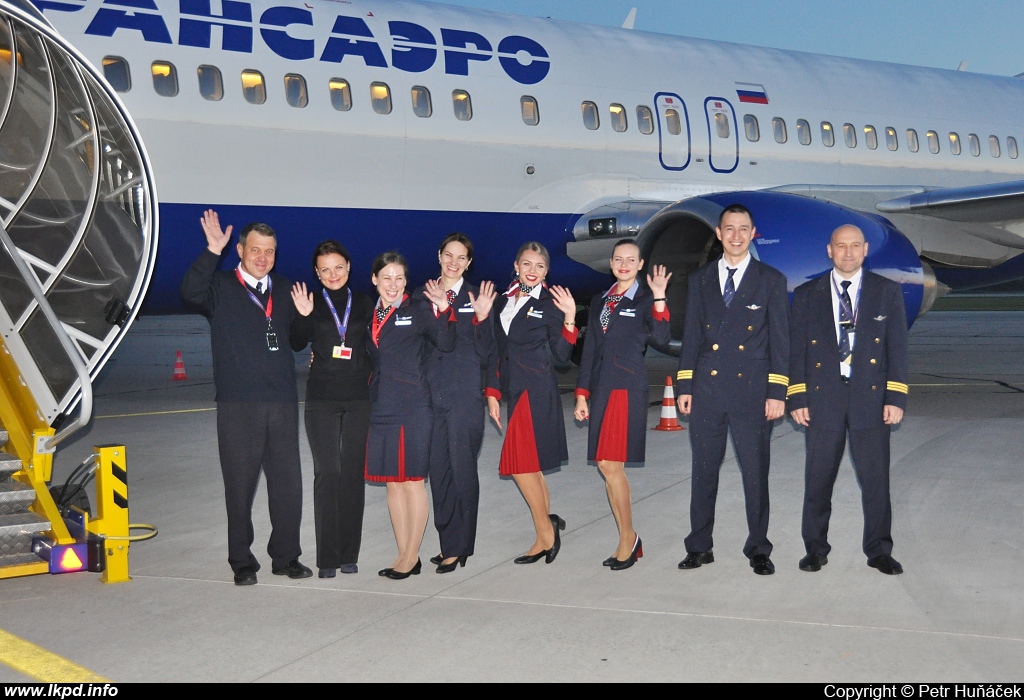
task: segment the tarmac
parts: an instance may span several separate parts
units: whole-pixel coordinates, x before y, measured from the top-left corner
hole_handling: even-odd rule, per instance
[[[226,519],[218,460],[208,326],[197,316],[140,317],[96,383],[96,419],[56,456],[54,484],[59,482],[100,443],[127,445],[131,522],[157,525],[157,538],[130,546],[131,582],[105,585],[96,573],[0,580],[0,629],[116,682],[790,681],[805,682],[1020,682],[1024,665],[1024,515],[1024,364],[1024,312],[932,312],[911,330],[911,390],[906,419],[892,437],[893,553],[907,573],[888,577],[865,565],[858,486],[847,458],[835,487],[828,565],[816,574],[799,571],[804,439],[791,420],[779,421],[773,434],[770,488],[774,576],[754,576],[741,551],[746,532],[739,471],[731,450],[722,471],[715,532],[715,563],[690,571],[677,570],[688,525],[690,445],[687,432],[649,432],[646,467],[629,470],[637,529],[646,555],[631,569],[614,573],[600,565],[618,539],[599,473],[585,463],[586,431],[571,420],[573,372],[562,376],[571,463],[548,478],[553,510],[569,522],[557,562],[518,567],[511,562],[534,542],[529,510],[513,484],[496,475],[501,435],[489,425],[480,457],[481,499],[477,554],[453,574],[438,575],[427,565],[420,575],[398,582],[376,576],[396,552],[382,487],[368,486],[359,574],[297,581],[271,575],[265,548],[270,528],[263,486],[254,505],[255,551],[264,563],[256,587],[233,586],[226,550]],[[315,569],[311,456],[303,438],[303,561]],[[650,427],[658,423],[665,375],[674,374],[674,360],[651,352],[648,362],[651,389]],[[188,381],[171,381],[176,349],[183,352]],[[431,521],[421,551],[424,562],[439,549]],[[0,683],[34,679],[0,662]],[[300,398],[304,393],[308,355],[298,355]]]

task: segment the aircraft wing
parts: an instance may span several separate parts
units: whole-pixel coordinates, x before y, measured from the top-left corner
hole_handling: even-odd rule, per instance
[[[885,214],[914,214],[967,223],[1004,223],[1024,220],[1024,180],[1001,183],[954,188],[931,189],[879,202],[876,206],[877,210]]]

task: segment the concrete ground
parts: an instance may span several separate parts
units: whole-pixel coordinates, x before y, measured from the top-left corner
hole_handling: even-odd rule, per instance
[[[87,432],[57,453],[56,483],[101,443],[127,444],[131,521],[158,525],[158,538],[131,546],[131,583],[107,586],[96,573],[0,580],[0,627],[115,681],[1019,681],[1024,663],[1024,515],[1024,364],[1024,312],[942,312],[925,316],[911,331],[911,396],[905,422],[893,435],[894,554],[907,573],[888,577],[864,565],[859,489],[847,461],[836,483],[829,564],[817,574],[799,572],[804,439],[791,421],[779,422],[773,436],[771,536],[777,575],[755,577],[741,551],[746,532],[739,473],[731,453],[723,469],[715,534],[716,563],[691,571],[677,571],[688,529],[689,433],[649,432],[647,467],[630,470],[636,520],[647,555],[629,571],[611,572],[600,564],[614,549],[617,535],[598,472],[584,463],[586,432],[571,423],[570,375],[563,376],[571,464],[549,478],[553,509],[568,521],[561,553],[553,565],[514,566],[511,560],[532,545],[533,531],[527,507],[512,483],[496,477],[501,436],[489,426],[480,460],[481,514],[477,552],[466,567],[442,577],[426,566],[422,575],[396,582],[376,576],[396,551],[382,488],[369,486],[359,575],[296,581],[271,575],[265,548],[270,526],[262,486],[254,507],[257,552],[264,564],[257,587],[234,587],[226,560],[226,521],[217,455],[211,365],[206,322],[197,317],[150,317],[139,319],[97,383],[97,417]],[[306,501],[302,535],[305,564],[315,566],[309,449],[302,441]],[[675,362],[654,356],[649,359],[653,403]],[[183,350],[189,381],[170,382],[175,351]],[[421,548],[424,560],[439,549],[431,522]],[[0,682],[30,679],[0,664]],[[658,423],[659,407],[650,409],[649,425]]]

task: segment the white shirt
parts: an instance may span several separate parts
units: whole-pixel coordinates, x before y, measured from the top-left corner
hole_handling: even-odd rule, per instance
[[[735,267],[735,272],[733,275],[734,289],[738,291],[743,276],[751,260],[751,256],[748,252],[744,259]],[[720,286],[720,289],[724,296],[725,287],[728,277],[728,267],[724,255],[719,261],[718,265]]]
[[[456,297],[460,292],[465,278],[461,278],[450,288],[455,293]],[[436,304],[431,303],[435,316],[439,316],[439,310]]]
[[[513,303],[507,303],[500,315],[500,321],[507,337],[509,331],[511,322],[520,310],[531,300],[538,300],[543,286],[539,284],[533,288],[530,294],[514,300]],[[518,291],[517,285],[507,296],[514,298]]]
[[[833,269],[831,273],[831,283],[832,289],[831,294],[834,326],[836,332],[837,344],[840,340],[839,314],[840,306],[840,295],[842,291],[842,282],[847,281]],[[853,315],[856,320],[860,288],[863,275],[863,268],[861,268],[848,280],[851,282],[848,291],[853,307]],[[840,362],[840,373],[846,377],[851,377],[851,368],[850,364]],[[848,335],[851,351],[853,350],[855,341],[855,332],[851,331]]]
[[[250,275],[239,263],[238,269],[244,281],[251,287],[256,288],[257,284],[262,283],[267,279],[267,276],[258,279]],[[266,285],[264,284],[262,291],[266,292]]]

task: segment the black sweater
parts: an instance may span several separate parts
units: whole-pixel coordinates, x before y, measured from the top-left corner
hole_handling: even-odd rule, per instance
[[[333,348],[340,344],[340,337],[332,315],[320,291],[313,293],[314,307],[309,316],[296,315],[291,327],[290,342],[294,351],[302,351],[311,341],[313,357],[307,385],[307,401],[347,401],[368,399],[368,385],[370,374],[370,364],[366,349],[368,330],[374,304],[369,297],[353,290],[351,314],[346,332],[345,345],[352,350],[352,357],[348,360],[333,358]],[[328,291],[340,321],[344,320],[348,287]]]
[[[296,313],[290,294],[290,281],[271,273],[273,303],[272,324],[278,340],[279,351],[269,351],[267,339],[267,322],[264,312],[253,303],[242,284],[238,280],[235,271],[216,271],[219,256],[206,249],[191,266],[182,282],[181,295],[187,306],[207,317],[210,323],[216,397],[217,402],[297,402],[297,395],[293,353],[287,345],[292,323]]]

